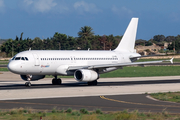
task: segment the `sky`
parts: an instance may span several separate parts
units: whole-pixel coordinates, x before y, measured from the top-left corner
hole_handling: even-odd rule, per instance
[[[152,38],[156,35],[177,36],[180,32],[180,0],[174,0],[172,1],[168,0],[0,0],[0,39],[8,39],[10,38],[15,39],[17,34],[18,38],[23,31],[23,39],[28,37],[32,39],[36,37],[43,39],[52,37],[57,32],[70,36],[77,37],[81,27],[88,26],[92,27],[95,35],[109,35],[113,34],[114,36],[119,35],[123,35],[132,17],[138,17],[139,21],[137,35],[137,39],[141,39],[148,40]]]

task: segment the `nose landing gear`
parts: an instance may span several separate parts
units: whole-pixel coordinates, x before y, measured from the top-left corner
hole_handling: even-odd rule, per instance
[[[26,75],[27,77],[28,82],[25,83],[25,86],[30,87],[31,87],[31,83],[30,83],[32,76],[33,75]]]
[[[25,86],[30,87],[31,87],[31,83],[30,82],[26,82],[25,85]]]

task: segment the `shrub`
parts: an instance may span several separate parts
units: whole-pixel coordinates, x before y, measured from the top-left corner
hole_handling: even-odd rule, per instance
[[[95,113],[98,114],[103,114],[101,110],[100,109],[96,109]]]
[[[78,111],[74,111],[74,113],[73,111],[71,115],[81,116],[79,115],[81,115]]]
[[[70,109],[69,107],[66,111],[67,113],[71,113],[72,111],[71,107]]]
[[[56,113],[57,112],[56,108],[53,108],[52,113]]]
[[[80,109],[80,112],[84,114],[89,114],[89,113],[85,108],[81,108],[83,109]]]

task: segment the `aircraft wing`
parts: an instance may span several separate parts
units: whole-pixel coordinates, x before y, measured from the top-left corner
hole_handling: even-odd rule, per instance
[[[169,60],[154,61],[139,62],[133,62],[125,63],[111,64],[106,64],[98,65],[84,66],[69,66],[68,70],[72,70],[83,69],[89,69],[98,68],[102,68],[117,67],[131,66],[136,65],[143,65],[147,64],[160,63],[166,61],[171,61],[169,62],[173,63],[173,59],[175,58],[173,58]]]

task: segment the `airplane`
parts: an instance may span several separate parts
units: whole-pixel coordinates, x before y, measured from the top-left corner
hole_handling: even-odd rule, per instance
[[[170,60],[153,61],[139,62],[134,62],[142,57],[138,52],[137,54],[135,48],[134,50],[137,29],[138,23],[138,18],[132,18],[119,44],[116,49],[112,50],[55,50],[34,50],[24,51],[17,54],[9,61],[8,67],[9,71],[10,71],[16,74],[19,74],[24,81],[29,81],[24,84],[30,87],[31,85],[30,81],[36,81],[42,79],[47,75],[51,75],[55,77],[51,80],[53,85],[61,85],[62,81],[60,78],[57,78],[58,75],[70,76],[74,76],[75,79],[80,82],[86,82],[90,85],[97,85],[97,81],[100,76],[99,74],[105,73],[119,69],[125,66],[137,65],[141,65],[155,63],[160,63],[164,61],[168,61],[173,62],[173,58]]]

